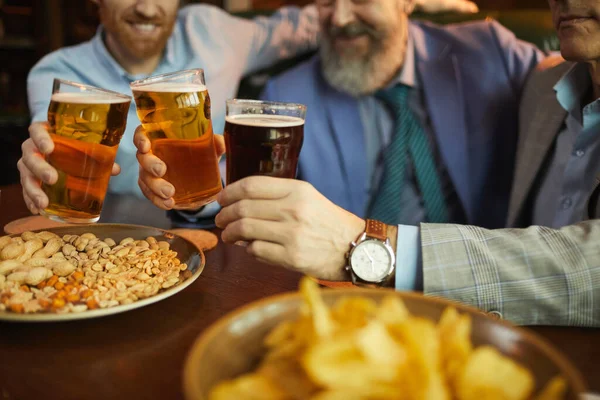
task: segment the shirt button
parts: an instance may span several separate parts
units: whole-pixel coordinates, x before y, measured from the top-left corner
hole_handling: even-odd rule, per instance
[[[565,210],[571,207],[572,203],[572,201],[570,197],[566,197],[561,203],[561,207],[564,211]]]
[[[574,154],[575,156],[580,158],[584,156],[585,154],[585,150],[579,149],[574,152]]]

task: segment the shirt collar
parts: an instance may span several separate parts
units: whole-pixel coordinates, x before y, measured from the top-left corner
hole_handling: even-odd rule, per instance
[[[416,59],[415,54],[414,43],[410,34],[410,32],[407,39],[407,46],[403,65],[401,69],[390,85],[391,86],[398,84],[402,84],[408,86],[412,88],[418,88],[418,81],[416,73]]]
[[[592,84],[587,65],[583,63],[576,63],[567,71],[553,87],[556,93],[557,100],[563,109],[572,115],[577,116],[581,119],[582,101],[590,89]]]
[[[96,33],[92,40],[92,44],[96,53],[100,57],[100,61],[105,63],[106,66],[114,71],[119,76],[131,82],[148,76],[145,74],[139,74],[133,75],[124,70],[120,64],[115,60],[106,47],[103,38],[105,32],[103,27],[101,24],[98,28]],[[167,42],[164,55],[155,72],[163,69],[166,67],[172,67],[175,63],[175,45],[176,37],[179,36],[176,27]]]

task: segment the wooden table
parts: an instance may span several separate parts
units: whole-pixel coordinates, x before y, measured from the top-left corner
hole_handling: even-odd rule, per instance
[[[207,265],[201,277],[187,289],[168,299],[140,309],[118,315],[89,320],[43,324],[0,323],[0,399],[177,399],[182,398],[182,368],[187,353],[197,336],[212,323],[229,311],[262,297],[296,289],[300,276],[295,273],[260,263],[249,257],[242,247],[221,244],[207,255]],[[600,392],[600,329],[534,327],[533,330],[554,344],[569,357],[584,375],[590,390]],[[28,214],[21,197],[21,188],[17,185],[1,188],[0,226]]]

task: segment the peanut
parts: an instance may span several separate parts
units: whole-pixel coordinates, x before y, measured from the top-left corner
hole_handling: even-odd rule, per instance
[[[13,271],[24,266],[23,265],[22,263],[16,260],[8,260],[0,262],[0,275],[7,275]]]
[[[42,240],[44,242],[42,243],[46,243],[50,240],[55,238],[59,238],[58,235],[55,234],[47,231],[43,231],[36,234],[37,238]]]
[[[1,250],[12,242],[12,238],[9,236],[3,236],[1,237],[0,238],[0,250]]]
[[[38,302],[43,309],[49,309],[52,303],[50,300],[44,298],[40,298],[39,300],[38,298]]]
[[[55,254],[59,250],[61,249],[63,243],[61,239],[57,238],[51,238],[46,244],[43,248],[37,251],[33,254],[32,258],[48,258]]]
[[[37,234],[29,231],[28,231],[21,233],[21,238],[26,242],[32,240],[37,239]]]
[[[85,233],[80,236],[80,238],[81,238],[89,240],[97,239],[96,235],[95,235],[92,233]]]
[[[74,305],[71,310],[74,313],[78,313],[86,311],[88,309],[87,305],[83,304],[77,304],[79,305]]]
[[[16,259],[22,255],[25,251],[25,244],[16,242],[13,242],[4,247],[0,252],[0,260],[9,260]]]
[[[35,267],[28,272],[25,282],[29,285],[34,286],[51,277],[53,272],[43,267]]]
[[[34,238],[34,239],[25,242],[25,250],[23,254],[16,259],[19,261],[24,262],[30,259],[35,252],[43,248],[45,246],[44,245],[41,239]]]
[[[63,245],[62,249],[62,253],[66,256],[70,256],[74,253],[76,253],[76,249],[73,245],[66,243],[68,244]]]
[[[74,272],[76,268],[71,262],[67,261],[61,261],[51,265],[52,267],[52,272],[56,275],[60,277],[68,276],[70,274]]]
[[[52,258],[31,258],[24,262],[25,267],[26,266],[33,267],[45,267],[49,266],[55,262],[56,262],[56,259]],[[59,254],[61,253],[56,253]]]
[[[19,284],[20,284],[24,283],[28,275],[28,271],[22,271],[18,272],[14,272],[7,276],[7,281],[15,282]]]
[[[120,245],[124,246],[126,245],[134,242],[134,239],[130,237],[129,237],[120,241]]]

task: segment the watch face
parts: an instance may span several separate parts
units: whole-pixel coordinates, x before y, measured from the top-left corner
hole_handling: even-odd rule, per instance
[[[393,264],[393,258],[385,245],[381,241],[375,240],[367,240],[360,243],[353,251],[350,260],[350,264],[355,274],[360,278],[368,282],[380,282],[388,275]]]

